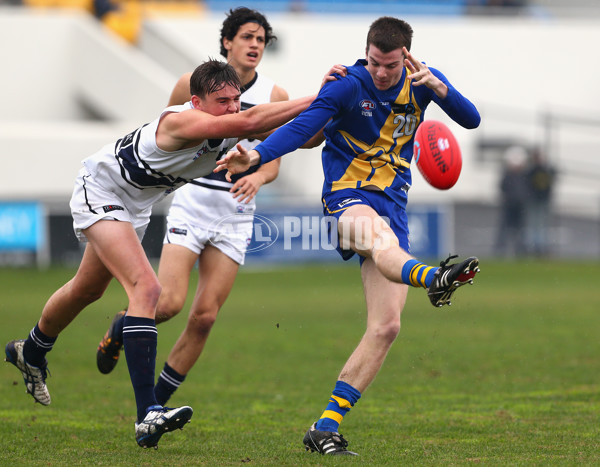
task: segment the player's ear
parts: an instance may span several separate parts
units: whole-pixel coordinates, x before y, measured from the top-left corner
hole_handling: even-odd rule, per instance
[[[223,42],[223,47],[229,52],[232,48],[232,41],[226,38],[223,38],[222,44]]]
[[[193,108],[200,110],[202,110],[202,102],[201,98],[196,95],[192,95],[191,100]]]

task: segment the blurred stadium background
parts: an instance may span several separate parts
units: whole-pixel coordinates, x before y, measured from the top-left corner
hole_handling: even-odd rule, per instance
[[[80,161],[104,145],[151,119],[165,106],[176,78],[209,57],[219,57],[218,37],[225,10],[242,5],[261,10],[267,15],[279,40],[267,50],[258,71],[271,77],[294,97],[316,92],[324,72],[334,63],[351,64],[364,55],[364,41],[369,24],[380,15],[395,15],[410,21],[415,31],[412,52],[416,57],[443,71],[453,84],[476,104],[482,113],[482,126],[476,131],[462,131],[432,105],[426,116],[446,121],[456,133],[463,151],[463,172],[457,185],[449,192],[435,192],[414,169],[410,198],[413,244],[418,256],[439,257],[451,252],[489,257],[498,256],[495,244],[499,223],[499,182],[505,154],[511,147],[539,148],[558,171],[552,205],[550,255],[557,258],[600,259],[600,110],[600,89],[592,78],[600,73],[600,4],[595,0],[488,0],[388,0],[372,1],[336,0],[204,1],[0,0],[0,64],[0,157],[4,176],[0,189],[0,262],[5,265],[78,263],[82,251],[72,232],[68,202]],[[248,263],[338,259],[335,254],[318,247],[320,231],[315,225],[303,225],[304,232],[286,246],[281,241],[289,218],[319,219],[321,179],[320,150],[303,150],[284,158],[279,178],[260,192],[257,212],[279,229],[279,241],[271,247],[248,254]],[[167,203],[157,206],[144,245],[151,259],[159,257]]]

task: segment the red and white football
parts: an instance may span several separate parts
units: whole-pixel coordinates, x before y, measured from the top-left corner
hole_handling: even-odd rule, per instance
[[[462,167],[462,160],[460,147],[455,137],[449,128],[442,122],[434,120],[426,120],[418,126],[414,139],[413,158],[419,170],[427,182],[434,187],[441,190],[446,190],[454,186],[460,175]]]

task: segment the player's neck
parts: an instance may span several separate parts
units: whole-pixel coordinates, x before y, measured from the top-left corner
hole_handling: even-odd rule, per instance
[[[255,78],[257,72],[254,68],[252,69],[248,69],[244,70],[240,69],[234,67],[240,78],[241,83],[242,87],[246,86],[249,83]]]

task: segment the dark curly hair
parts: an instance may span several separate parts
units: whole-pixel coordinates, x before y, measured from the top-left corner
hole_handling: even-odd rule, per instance
[[[239,89],[241,85],[238,74],[232,66],[224,62],[214,59],[209,59],[197,67],[192,74],[190,80],[190,94],[203,98],[212,93],[222,89],[225,85],[230,85]]]
[[[223,44],[223,39],[233,40],[239,29],[243,25],[251,22],[256,23],[265,30],[265,47],[278,38],[273,33],[272,28],[264,15],[257,11],[244,7],[239,7],[230,10],[222,26],[220,38],[220,51],[221,55],[227,58],[227,51]]]

